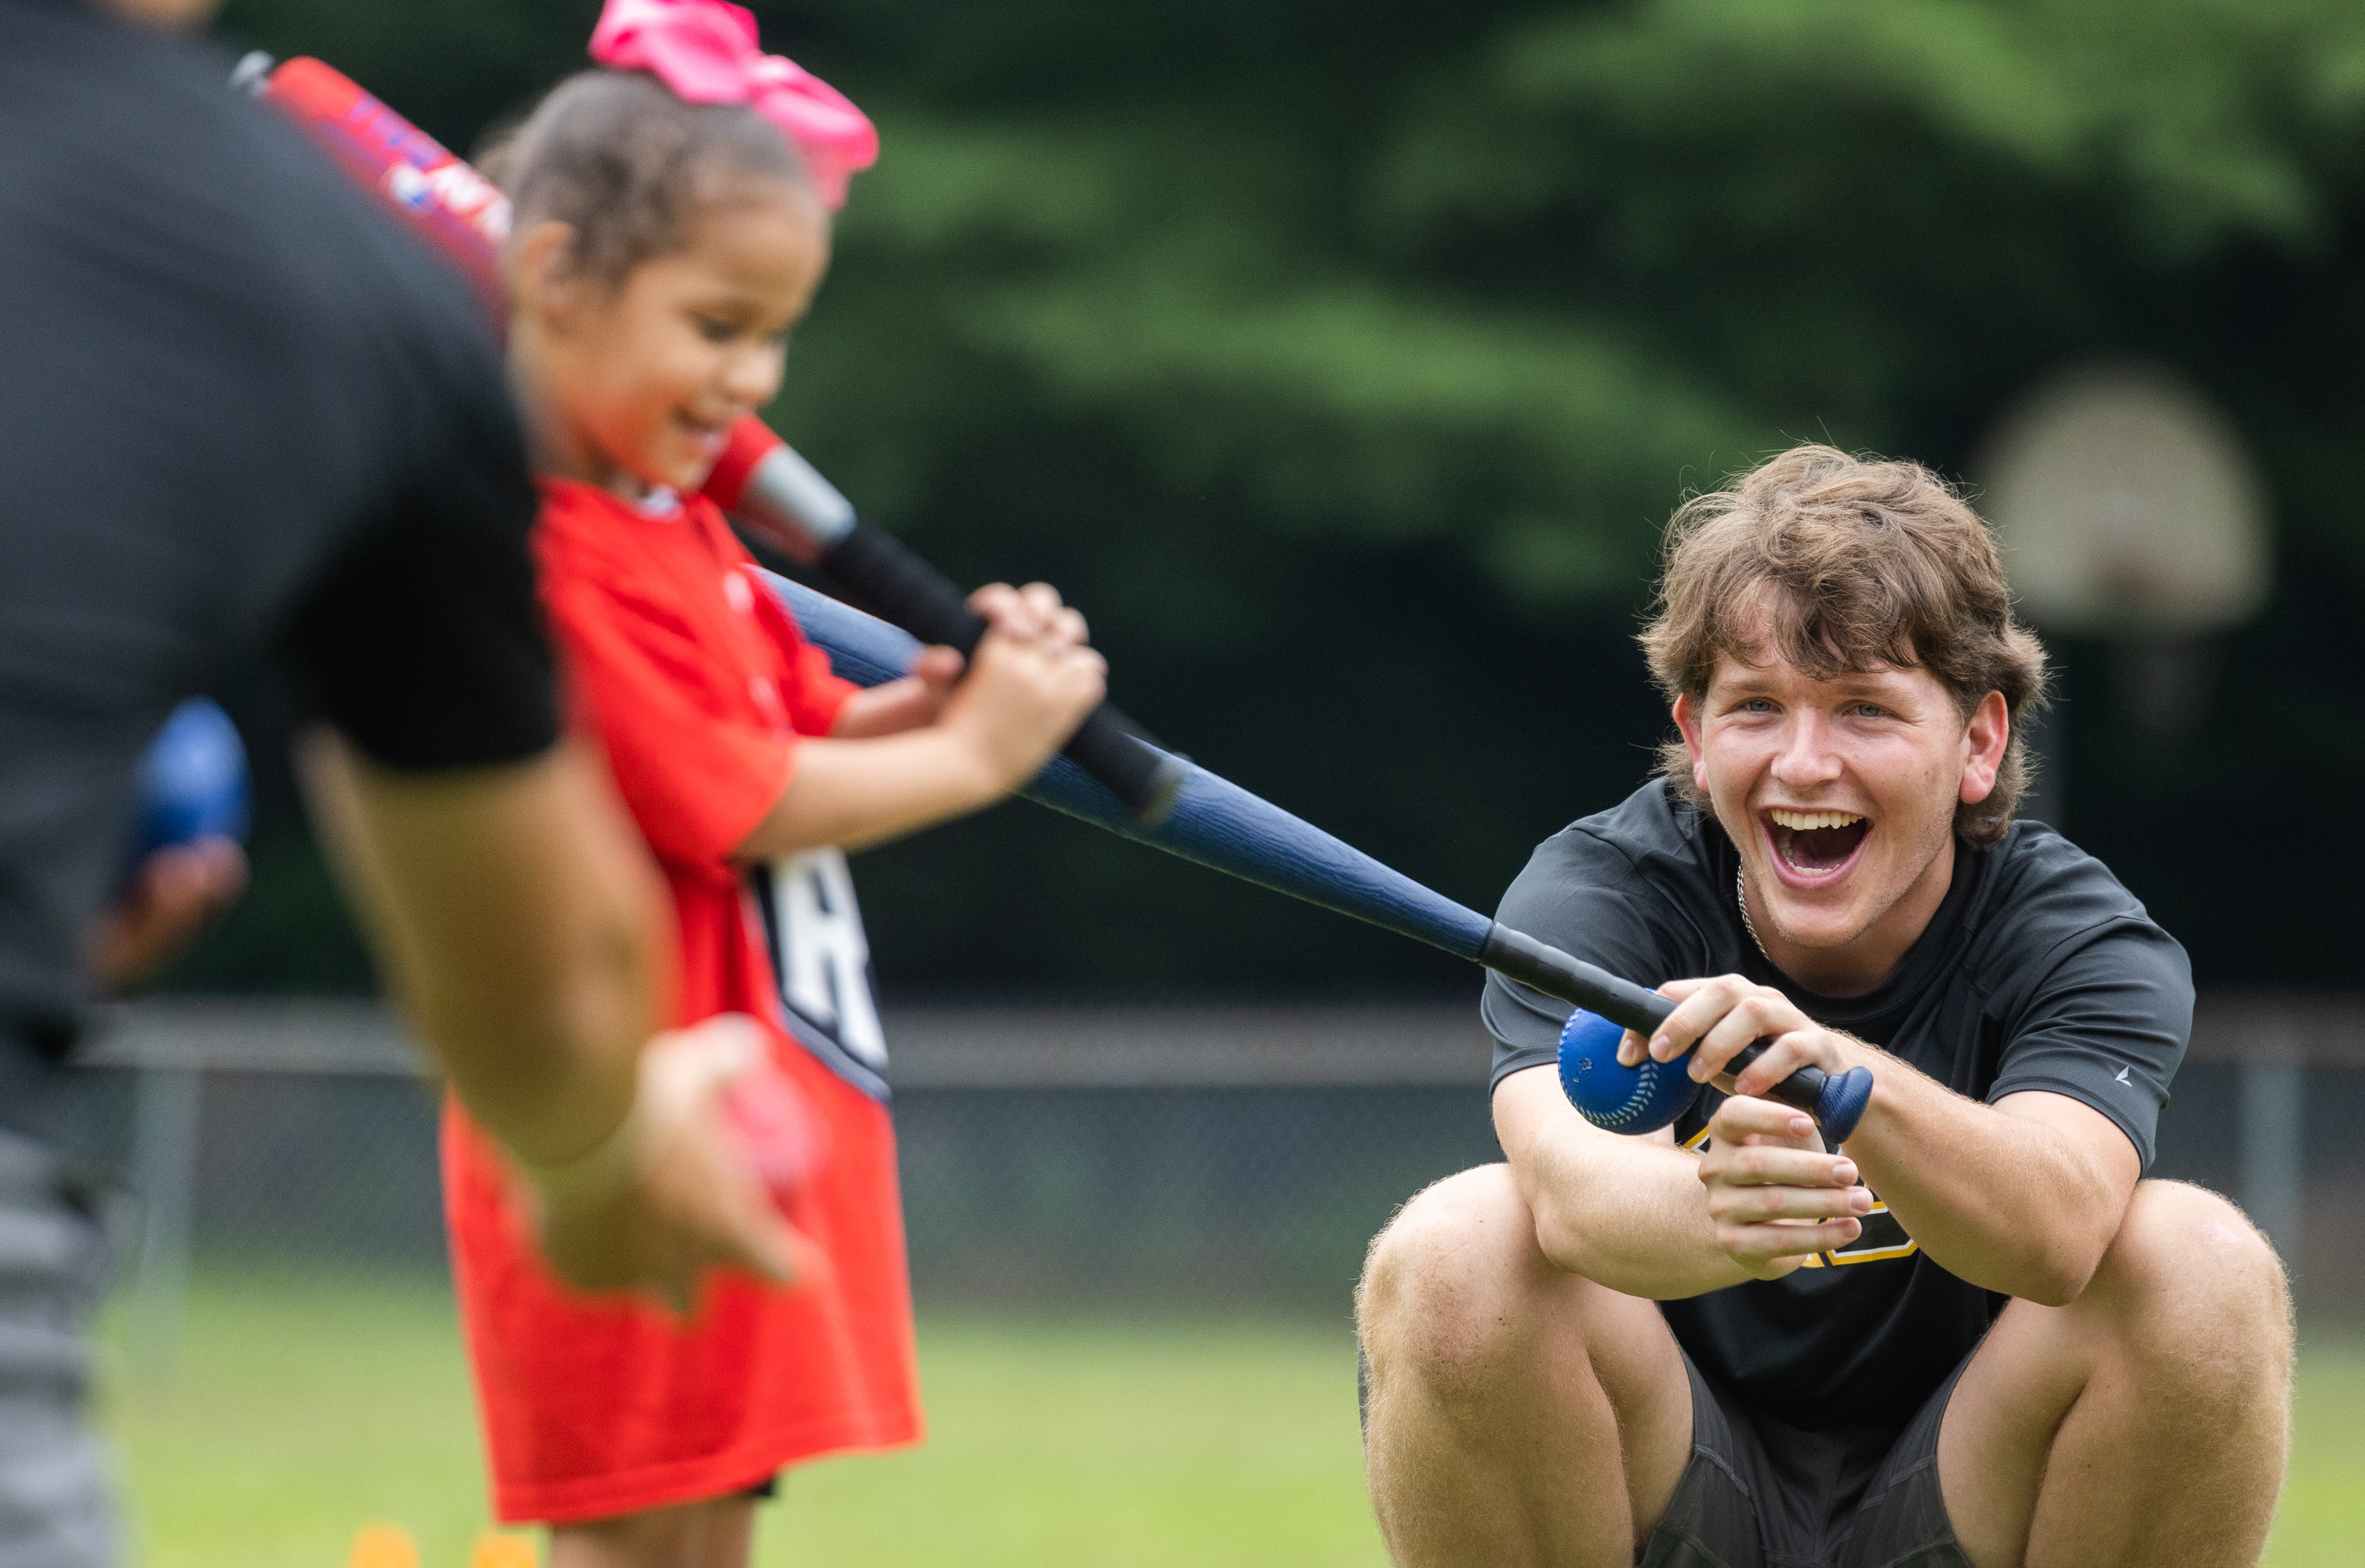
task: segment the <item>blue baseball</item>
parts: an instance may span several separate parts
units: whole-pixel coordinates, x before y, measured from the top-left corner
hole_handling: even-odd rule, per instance
[[[1560,1036],[1558,1064],[1563,1089],[1576,1110],[1594,1125],[1612,1132],[1630,1134],[1648,1133],[1672,1124],[1690,1106],[1701,1087],[1687,1077],[1686,1058],[1665,1063],[1647,1058],[1638,1068],[1620,1065],[1616,1055],[1625,1030],[1617,1024],[1581,1009],[1571,1014]]]

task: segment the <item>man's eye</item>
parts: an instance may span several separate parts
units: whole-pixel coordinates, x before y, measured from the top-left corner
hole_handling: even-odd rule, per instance
[[[696,319],[698,330],[705,341],[718,344],[729,342],[738,335],[738,330],[734,324],[713,318],[701,316]]]
[[[1769,713],[1774,711],[1774,705],[1770,700],[1760,698],[1743,700],[1739,705],[1738,711],[1743,712],[1756,713]]]
[[[1855,705],[1851,710],[1854,715],[1860,718],[1878,718],[1887,716],[1887,710],[1877,704],[1867,702]]]

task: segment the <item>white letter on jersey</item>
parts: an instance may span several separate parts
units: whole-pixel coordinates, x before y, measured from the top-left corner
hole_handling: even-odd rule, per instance
[[[772,868],[775,909],[781,926],[779,980],[784,1002],[833,1036],[848,1054],[877,1073],[888,1065],[885,1040],[869,982],[869,951],[846,858],[838,848],[827,847],[804,851],[779,861]]]

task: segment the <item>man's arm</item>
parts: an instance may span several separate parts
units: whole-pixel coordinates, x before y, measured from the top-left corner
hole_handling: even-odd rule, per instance
[[[2108,1118],[2067,1095],[2040,1092],[2014,1093],[1991,1105],[1959,1095],[1886,1052],[1815,1025],[1777,991],[1727,976],[1663,987],[1682,1003],[1647,1047],[1653,1058],[1671,1059],[1698,1039],[1690,1070],[1694,1078],[1708,1078],[1754,1038],[1772,1036],[1775,1044],[1730,1086],[1752,1103],[1800,1065],[1816,1065],[1830,1074],[1866,1065],[1876,1076],[1874,1097],[1844,1148],[1909,1234],[1937,1262],[1969,1283],[2049,1305],[2076,1299],[2118,1230],[2140,1172],[2140,1158],[2125,1133]],[[1720,1110],[1718,1121],[1758,1115],[1735,1102]],[[1725,1174],[1712,1157],[1701,1172],[1712,1190]],[[1630,1035],[1623,1055],[1633,1056],[1637,1044]]]
[[[1554,1264],[1623,1294],[1662,1301],[1687,1298],[1756,1278],[1776,1278],[1795,1269],[1807,1255],[1854,1241],[1872,1199],[1855,1182],[1853,1161],[1814,1149],[1788,1120],[1763,1146],[1745,1148],[1752,1162],[1782,1181],[1742,1182],[1751,1212],[1715,1216],[1702,1182],[1703,1160],[1675,1147],[1671,1132],[1632,1137],[1596,1128],[1571,1107],[1551,1067],[1513,1072],[1497,1086],[1492,1104],[1496,1133],[1535,1222],[1539,1247]],[[1798,1114],[1766,1103],[1787,1118]]]
[[[1877,1085],[1871,1107],[1846,1148],[1859,1159],[1868,1182],[1925,1253],[1967,1282],[2049,1305],[2064,1305],[2080,1294],[2119,1229],[2141,1172],[2139,1155],[2124,1132],[2101,1113],[2066,1095],[2036,1091],[2010,1094],[1991,1106],[1956,1093],[1895,1058],[1850,1040],[1849,1061],[1875,1064]]]
[[[664,895],[600,766],[569,743],[520,764],[415,774],[384,768],[358,756],[336,735],[322,731],[306,738],[297,757],[315,820],[387,978],[473,1115],[511,1151],[541,1197],[544,1248],[562,1274],[586,1288],[649,1285],[680,1305],[706,1265],[735,1262],[779,1281],[796,1274],[799,1245],[768,1204],[721,1119],[720,1093],[759,1056],[723,1021],[651,1041],[667,987]]]
[[[316,823],[395,991],[477,1120],[527,1162],[557,1165],[592,1149],[618,1126],[633,1102],[633,1060],[658,1017],[659,892],[594,763],[568,743],[522,764],[414,774],[375,767],[326,732],[304,740],[298,760]]]

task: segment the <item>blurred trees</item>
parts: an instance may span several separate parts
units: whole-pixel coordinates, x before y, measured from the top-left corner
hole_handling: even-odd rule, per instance
[[[2225,405],[2261,454],[2284,535],[2283,585],[2267,618],[2218,649],[2221,680],[2181,735],[2135,736],[2116,718],[2103,651],[2068,646],[2069,823],[2190,943],[2205,980],[2340,980],[2359,924],[2258,908],[2259,883],[2365,871],[2337,801],[2365,779],[2365,739],[2342,723],[2365,546],[2344,461],[2359,430],[2365,14],[2344,0],[1685,0],[1419,6],[1402,0],[813,1],[757,6],[767,40],[847,90],[881,125],[883,161],[856,181],[833,277],[796,343],[777,422],[854,497],[963,577],[1048,576],[1092,612],[1124,703],[1181,748],[1458,897],[1487,906],[1536,839],[1631,788],[1664,722],[1628,638],[1647,596],[1658,525],[1679,498],[1793,440],[1820,439],[1968,471],[1986,425],[2033,378],[2076,357],[2140,353],[2183,367]],[[869,858],[864,874],[884,973],[906,984],[1228,987],[1446,982],[1454,966],[1018,807]],[[231,0],[220,29],[235,41],[328,58],[457,147],[580,61],[590,0]],[[273,963],[252,924],[191,971],[259,975]],[[2240,828],[2273,799],[2278,830]]]

